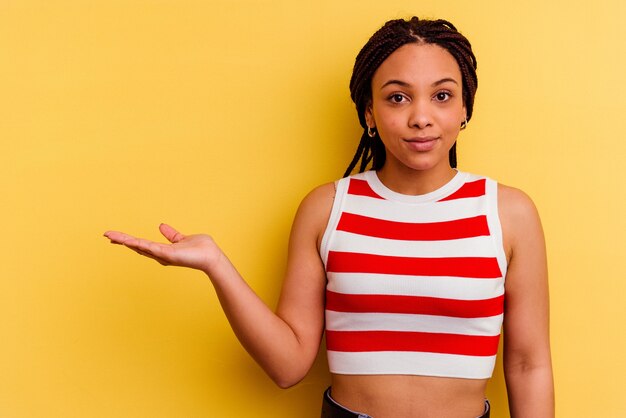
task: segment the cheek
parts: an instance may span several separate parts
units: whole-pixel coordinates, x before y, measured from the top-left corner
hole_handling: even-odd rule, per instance
[[[383,123],[378,125],[378,129],[379,135],[383,141],[383,142],[387,143],[394,138],[401,136],[402,130],[399,123],[397,121],[389,120],[385,120]]]
[[[401,125],[401,116],[396,113],[398,112],[390,112],[380,111],[375,113],[375,120],[379,129],[379,130],[390,131],[398,129]]]
[[[458,124],[460,127],[460,123],[461,122],[457,123],[460,119],[460,115],[458,118],[456,114],[451,116],[447,117],[444,122],[446,129],[451,130],[455,129]]]
[[[397,119],[388,119],[385,124],[387,130],[392,131],[396,131],[400,128],[401,124],[399,120]]]
[[[460,110],[459,111],[447,112],[441,114],[440,120],[445,129],[449,130],[453,130],[460,127],[461,122],[462,122],[464,117],[464,113]]]

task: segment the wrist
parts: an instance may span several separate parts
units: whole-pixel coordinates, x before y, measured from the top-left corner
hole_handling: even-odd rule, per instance
[[[213,246],[215,247],[209,250],[207,255],[200,269],[202,271],[208,276],[211,281],[219,280],[220,277],[223,277],[230,263],[228,259],[225,255],[217,245]]]

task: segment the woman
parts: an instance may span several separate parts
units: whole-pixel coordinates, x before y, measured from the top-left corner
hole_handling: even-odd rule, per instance
[[[554,408],[548,325],[548,291],[544,240],[539,218],[531,200],[522,192],[486,178],[456,171],[455,138],[471,118],[477,84],[475,59],[469,43],[450,22],[413,19],[392,20],[375,33],[357,56],[350,87],[364,133],[344,179],[315,188],[301,203],[292,226],[286,275],[276,313],[271,311],[252,291],[214,241],[207,235],[183,235],[164,223],[159,229],[171,244],[158,243],[110,231],[104,236],[160,263],[203,270],[211,280],[231,326],[244,347],[280,387],[291,387],[305,376],[314,360],[325,329],[332,386],[324,395],[322,417],[367,416],[378,417],[489,417],[489,405],[484,396],[487,382],[492,373],[502,324],[504,328],[504,363],[511,417],[554,417]],[[360,159],[360,173],[349,177]],[[365,171],[371,160],[373,170]]]

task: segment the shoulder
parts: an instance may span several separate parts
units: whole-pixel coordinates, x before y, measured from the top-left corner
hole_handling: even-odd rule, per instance
[[[536,206],[530,197],[526,193],[519,189],[509,186],[501,184],[498,184],[498,203],[500,214],[505,216],[508,218],[523,218],[529,216],[537,216],[537,211]]]
[[[330,212],[335,196],[336,186],[334,182],[331,182],[318,186],[312,190],[305,196],[300,205],[299,211],[311,212],[313,213],[322,214],[326,212]]]
[[[519,189],[505,185],[498,184],[498,211],[502,228],[505,249],[508,256],[512,255],[519,246],[523,245],[524,241],[533,240],[531,241],[543,240],[543,233],[539,214],[533,201],[526,193]]]
[[[329,219],[333,204],[335,195],[335,183],[331,182],[319,186],[310,191],[303,199],[298,209],[294,223],[294,227],[310,236],[312,235],[316,237],[316,241],[320,241]]]

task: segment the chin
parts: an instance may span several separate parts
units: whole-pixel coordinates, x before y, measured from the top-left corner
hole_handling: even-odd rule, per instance
[[[404,165],[409,169],[415,171],[428,171],[436,168],[441,166],[437,162],[427,161],[414,161]]]

